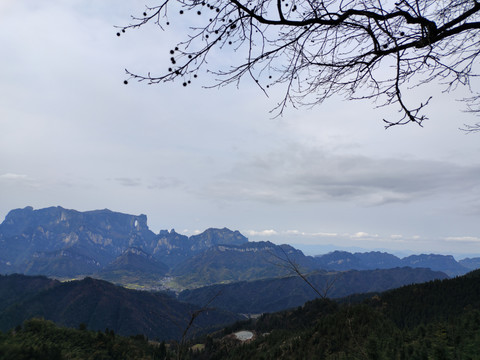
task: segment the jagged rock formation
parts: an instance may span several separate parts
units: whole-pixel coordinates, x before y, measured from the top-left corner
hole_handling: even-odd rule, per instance
[[[441,255],[414,255],[401,259],[391,254],[378,252],[353,253],[337,251],[317,257],[308,256],[288,245],[279,246],[269,242],[251,242],[239,232],[226,229],[207,229],[203,233],[188,237],[171,230],[161,230],[157,235],[148,228],[146,215],[130,215],[111,211],[107,209],[83,212],[56,207],[35,210],[31,207],[11,211],[0,225],[0,273],[40,274],[58,278],[75,278],[87,276],[100,277],[124,285],[148,279],[148,288],[156,288],[160,279],[165,275],[174,276],[181,287],[192,287],[218,283],[289,275],[287,260],[293,260],[305,272],[322,269],[338,271],[384,269],[407,266],[418,268],[422,267],[444,272],[451,276],[457,276],[477,267],[480,262],[476,259],[465,260],[463,264],[456,262],[453,257]]]
[[[31,207],[10,211],[0,227],[0,273],[10,273],[39,274],[62,278],[75,277],[98,274],[112,279],[113,273],[132,272],[134,267],[139,267],[134,271],[159,277],[166,275],[169,270],[190,258],[216,245],[236,246],[248,243],[248,239],[238,232],[227,229],[208,229],[203,233],[189,237],[172,231],[162,230],[157,235],[148,228],[146,215],[130,215],[111,211],[107,209],[83,212],[56,207],[35,210]]]

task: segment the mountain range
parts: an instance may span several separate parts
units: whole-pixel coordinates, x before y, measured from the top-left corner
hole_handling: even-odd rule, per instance
[[[461,275],[480,266],[480,258],[466,259],[457,262],[452,256],[429,254],[413,255],[401,259],[391,254],[379,252],[353,253],[338,251],[314,257],[306,255],[289,245],[277,245],[270,242],[251,242],[239,232],[226,229],[207,229],[203,233],[188,237],[171,230],[161,230],[157,235],[148,228],[146,215],[130,215],[111,211],[107,209],[83,212],[56,207],[35,210],[31,207],[10,211],[0,226],[0,274],[22,273],[29,275],[44,275],[62,279],[90,276],[125,285],[136,283],[147,288],[169,286],[177,289],[192,288],[220,283],[255,280],[288,275],[290,270],[286,264],[290,261],[296,264],[305,273],[321,270],[341,271],[386,269],[398,267],[427,268],[454,276]]]
[[[220,327],[239,318],[239,314],[251,315],[298,307],[308,301],[319,297],[338,298],[358,293],[379,292],[406,285],[461,275],[479,266],[480,259],[474,258],[458,262],[451,256],[430,254],[414,255],[401,259],[391,254],[379,252],[353,253],[338,251],[318,256],[307,256],[290,245],[277,245],[269,241],[251,242],[238,231],[210,228],[200,234],[188,237],[171,230],[161,230],[157,235],[148,229],[146,216],[117,213],[106,209],[84,212],[55,207],[36,210],[28,207],[11,211],[0,225],[0,272],[8,275],[0,276],[0,330],[7,330],[32,317],[41,317],[65,326],[76,327],[81,323],[94,330],[109,328],[120,334],[130,335],[137,333],[160,339],[179,338],[184,327],[195,313],[202,313],[202,317],[195,320],[195,326],[203,329]],[[208,304],[208,311],[198,311]],[[152,290],[148,292],[131,289]]]
[[[321,268],[340,271],[355,269],[356,270],[386,269],[396,267],[429,268],[436,271],[441,271],[450,276],[458,276],[480,267],[480,258],[464,259],[457,262],[452,255],[448,255],[428,254],[412,255],[403,258],[399,258],[389,253],[381,252],[352,253],[344,251],[335,251],[328,254],[316,256],[317,263]]]

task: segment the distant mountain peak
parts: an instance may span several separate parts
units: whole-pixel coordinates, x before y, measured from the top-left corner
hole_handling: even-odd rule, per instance
[[[226,262],[224,268],[232,267],[234,260],[240,262],[228,275],[230,279],[239,278],[234,272],[245,271],[243,255],[254,256],[263,253],[261,261],[272,256],[278,261],[291,260],[310,270],[356,270],[383,269],[407,266],[428,268],[443,271],[450,276],[459,275],[480,266],[480,259],[469,259],[460,264],[451,256],[429,254],[413,255],[402,259],[387,253],[376,251],[361,253],[352,253],[338,250],[322,256],[308,257],[290,245],[276,245],[270,242],[251,242],[237,230],[226,228],[209,228],[201,233],[189,237],[172,230],[161,230],[157,235],[148,229],[146,214],[132,215],[104,209],[81,212],[57,206],[37,210],[29,206],[22,209],[11,210],[0,225],[0,273],[44,274],[59,277],[71,277],[97,274],[107,270],[124,274],[128,272],[131,279],[135,277],[135,266],[144,274],[148,272],[158,274],[177,272],[185,264],[185,268],[202,267],[216,281],[224,281],[214,273],[216,264]],[[250,266],[259,268],[257,274],[271,270],[260,269],[255,261]],[[204,261],[207,256],[212,263],[206,268]],[[201,264],[193,264],[198,260]]]
[[[216,245],[240,245],[244,244],[248,242],[248,238],[244,236],[237,230],[233,231],[225,227],[223,229],[215,228],[209,228],[203,232],[197,235],[191,236],[190,239],[197,247],[210,247]]]

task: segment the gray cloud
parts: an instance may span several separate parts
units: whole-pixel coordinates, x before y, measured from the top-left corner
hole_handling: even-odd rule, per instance
[[[24,174],[9,173],[5,173],[0,175],[0,183],[2,183],[6,185],[13,185],[22,187],[23,186],[35,188],[41,186],[41,182],[36,179],[34,179]]]
[[[6,173],[1,175],[0,174],[0,179],[5,180],[10,180],[14,181],[23,180],[27,179],[27,175],[21,174],[10,173]]]
[[[116,178],[114,180],[120,184],[120,185],[128,187],[134,187],[141,186],[142,184],[142,182],[140,178],[121,177]]]
[[[182,181],[174,177],[159,176],[151,180],[145,180],[139,177],[119,177],[112,179],[116,182],[122,186],[129,187],[141,187],[145,186],[146,188],[151,190],[156,189],[163,189],[177,187],[183,184]]]
[[[177,178],[173,177],[159,176],[153,181],[151,185],[148,186],[149,189],[163,189],[168,188],[177,187],[183,184],[184,183]]]
[[[409,202],[434,195],[468,192],[479,186],[480,166],[462,166],[447,162],[427,160],[410,160],[394,158],[381,159],[355,155],[336,155],[319,150],[307,150],[297,147],[291,147],[285,151],[267,154],[236,165],[230,173],[226,174],[208,188],[208,193],[218,197],[273,202],[310,202],[333,201],[352,201],[365,205],[378,205],[395,202]]]

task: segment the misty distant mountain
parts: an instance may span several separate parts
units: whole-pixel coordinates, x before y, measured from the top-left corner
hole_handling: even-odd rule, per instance
[[[247,243],[248,239],[242,235],[239,231],[232,231],[226,228],[220,229],[209,228],[200,234],[189,237],[176,233],[173,228],[170,232],[166,230],[161,230],[157,238],[156,246],[153,250],[153,254],[166,264],[173,267],[179,264],[195,255],[216,245],[241,245]]]
[[[116,213],[106,209],[86,212],[80,212],[57,207],[35,210],[30,207],[10,211],[0,226],[0,246],[2,250],[2,259],[9,266],[1,270],[5,272],[44,273],[47,263],[51,269],[57,267],[62,270],[57,274],[52,274],[52,270],[48,275],[69,276],[88,273],[92,270],[104,267],[130,247],[149,248],[153,246],[156,238],[155,234],[149,230],[146,224],[147,220],[145,215],[136,216]],[[70,269],[65,275],[66,269],[62,264],[67,256],[78,264]],[[85,269],[77,268],[83,262]],[[92,261],[95,265],[92,269]]]
[[[406,257],[402,259],[402,263],[406,266],[417,267],[427,267],[433,270],[439,270],[445,272],[447,275],[452,276],[462,275],[466,273],[471,270],[459,264],[451,255],[423,254],[422,254],[420,255],[413,255]]]
[[[277,277],[291,275],[292,269],[286,262],[288,258],[295,263],[302,271],[309,272],[317,268],[314,259],[305,255],[300,251],[288,245],[276,245],[270,242],[248,242],[238,246],[226,245],[217,245],[192,257],[173,269],[171,275],[175,277],[177,282],[185,286],[193,287],[204,286],[219,283],[224,283]]]
[[[172,231],[163,230],[157,235],[150,231],[147,225],[147,217],[143,215],[136,216],[111,211],[107,209],[83,212],[56,207],[34,210],[30,207],[10,211],[0,226],[0,273],[9,273],[39,274],[57,277],[74,277],[112,272],[111,266],[120,266],[119,261],[129,262],[132,267],[134,259],[117,259],[130,249],[135,248],[150,257],[148,263],[155,262],[168,266],[160,271],[155,270],[154,274],[163,274],[170,268],[217,244],[238,245],[245,244],[249,240],[238,232],[227,229],[208,229],[203,233],[190,237]],[[136,261],[140,265],[143,261]]]
[[[324,255],[316,256],[317,265],[323,269],[341,271],[354,269],[355,270],[362,270],[385,269],[397,267],[429,268],[435,271],[441,271],[450,276],[455,276],[462,275],[475,268],[475,260],[471,261],[471,268],[464,266],[458,262],[450,255],[423,254],[419,255],[412,255],[401,259],[391,254],[380,252],[352,253],[341,251],[335,251]]]
[[[335,271],[384,269],[407,266],[429,268],[436,271],[442,271],[451,276],[461,275],[479,266],[475,259],[466,260],[460,265],[452,256],[434,255],[414,255],[401,259],[391,254],[378,252],[354,253],[338,251],[316,257],[306,256],[300,251],[288,245],[276,245],[270,242],[251,242],[239,232],[226,229],[207,229],[203,233],[188,237],[171,230],[161,230],[157,235],[148,229],[146,215],[130,215],[111,211],[107,209],[83,212],[56,207],[35,210],[31,207],[10,211],[0,226],[0,273],[8,274],[15,273],[47,275],[56,278],[80,278],[85,276],[100,277],[118,284],[156,289],[160,282],[169,286],[182,288],[290,275],[291,271],[288,261],[295,263],[303,273],[322,269]]]
[[[459,261],[459,264],[466,268],[467,268],[471,270],[479,269],[480,267],[480,257],[475,257],[477,258],[466,258],[462,260]]]
[[[406,266],[400,259],[393,255],[385,252],[371,251],[373,252],[355,253],[354,256],[359,259],[360,263],[368,269],[390,269],[390,268]]]

